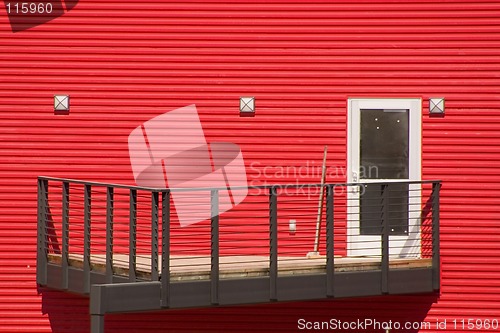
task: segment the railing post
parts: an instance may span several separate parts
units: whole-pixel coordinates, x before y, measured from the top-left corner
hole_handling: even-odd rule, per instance
[[[277,289],[278,269],[278,238],[277,203],[277,191],[276,187],[271,187],[269,193],[269,212],[270,234],[270,265],[269,269],[270,285],[270,301],[278,301]]]
[[[69,261],[69,190],[69,182],[66,181],[62,183],[62,259],[61,263],[62,273],[62,288],[67,291],[68,287]]]
[[[113,224],[114,202],[114,187],[107,187],[106,212],[106,283],[113,283]]]
[[[43,179],[38,179],[37,184],[37,217],[38,221],[37,226],[38,235],[37,258],[37,283],[41,285],[47,285],[47,234],[46,230],[47,226],[48,186],[48,181]]]
[[[211,191],[211,271],[210,275],[211,285],[211,304],[215,305],[219,304],[219,192],[216,188]]]
[[[137,190],[131,188],[129,199],[129,282],[136,282],[136,234],[137,212]]]
[[[83,269],[84,273],[83,282],[83,290],[85,294],[90,293],[90,289],[91,281],[90,277],[91,263],[90,265],[91,257],[91,207],[91,190],[92,188],[90,184],[85,184],[84,187],[84,250]]]
[[[382,231],[381,250],[382,254],[381,263],[381,290],[382,294],[386,294],[390,291],[388,290],[389,262],[389,217],[388,213],[389,199],[389,184],[381,184],[382,200]]]
[[[161,259],[162,263],[161,272],[161,306],[165,308],[170,306],[170,301],[170,191],[168,190],[162,193],[162,255]]]
[[[151,195],[151,281],[159,281],[158,266],[158,212],[159,196],[158,192],[152,192]]]
[[[440,268],[440,196],[441,182],[433,182],[432,185],[432,251],[432,256],[433,278],[433,288],[435,291],[440,290],[441,279]]]
[[[327,185],[326,212],[326,255],[327,287],[327,291],[326,293],[327,297],[334,297],[334,235],[334,185]]]

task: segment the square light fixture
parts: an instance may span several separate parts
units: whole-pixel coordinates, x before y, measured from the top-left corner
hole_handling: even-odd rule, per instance
[[[432,114],[444,114],[445,112],[445,98],[441,97],[439,98],[430,98],[429,101],[429,113]]]
[[[240,116],[254,116],[255,114],[255,97],[240,97]]]
[[[70,96],[68,95],[54,95],[54,111],[69,111],[70,105]]]

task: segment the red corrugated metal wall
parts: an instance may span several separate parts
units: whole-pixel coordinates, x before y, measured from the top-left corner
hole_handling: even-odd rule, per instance
[[[242,146],[251,181],[263,167],[321,165],[323,144],[329,145],[328,164],[346,170],[346,101],[348,97],[423,97],[423,179],[443,179],[442,204],[442,241],[443,279],[441,296],[407,296],[297,303],[108,316],[109,332],[282,331],[296,331],[298,320],[361,319],[368,318],[397,321],[430,321],[432,331],[437,331],[436,320],[448,320],[445,331],[482,331],[466,327],[468,319],[500,319],[500,94],[500,3],[496,1],[319,1],[216,1],[82,1],[68,13],[43,25],[13,33],[4,7],[0,7],[0,237],[0,332],[84,332],[89,330],[87,299],[44,289],[38,290],[35,281],[36,231],[36,176],[43,175],[125,183],[133,183],[127,149],[127,137],[131,130],[145,121],[168,110],[196,103],[209,141],[230,141]],[[256,96],[257,114],[255,118],[238,117],[238,96]],[[53,115],[52,95],[59,93],[71,95],[71,115]],[[446,97],[446,117],[428,118],[428,97]],[[329,181],[344,180],[341,171]],[[271,176],[269,182],[291,180]],[[302,181],[317,181],[317,173],[309,179]]]

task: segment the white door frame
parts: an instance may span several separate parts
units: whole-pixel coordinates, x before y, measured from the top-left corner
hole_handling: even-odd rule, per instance
[[[349,98],[348,103],[348,125],[347,156],[347,182],[352,183],[363,182],[363,183],[404,181],[406,180],[364,179],[359,181],[360,169],[360,109],[409,109],[409,181],[421,181],[421,163],[422,103],[421,98]],[[353,203],[359,203],[359,192],[352,187],[348,192],[348,219],[347,224],[348,246],[348,256],[379,256],[381,252],[381,236],[373,235],[360,235],[359,205]],[[421,206],[420,193],[420,185],[410,185],[409,212],[410,225],[407,236],[389,236],[390,255],[400,257],[413,257],[420,256],[420,216],[419,211]]]

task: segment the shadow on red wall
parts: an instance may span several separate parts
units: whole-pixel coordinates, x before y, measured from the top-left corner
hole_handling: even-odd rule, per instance
[[[426,322],[427,313],[439,296],[435,294],[417,295],[383,296],[377,297],[286,303],[276,303],[246,306],[204,308],[200,309],[171,310],[143,313],[115,314],[106,316],[106,333],[158,332],[281,332],[314,331],[371,332],[386,332],[386,328],[392,328],[390,332],[420,332],[419,328],[436,329],[436,323],[432,321]],[[53,333],[67,333],[90,332],[90,319],[87,298],[67,293],[41,288],[43,313],[48,315]]]

